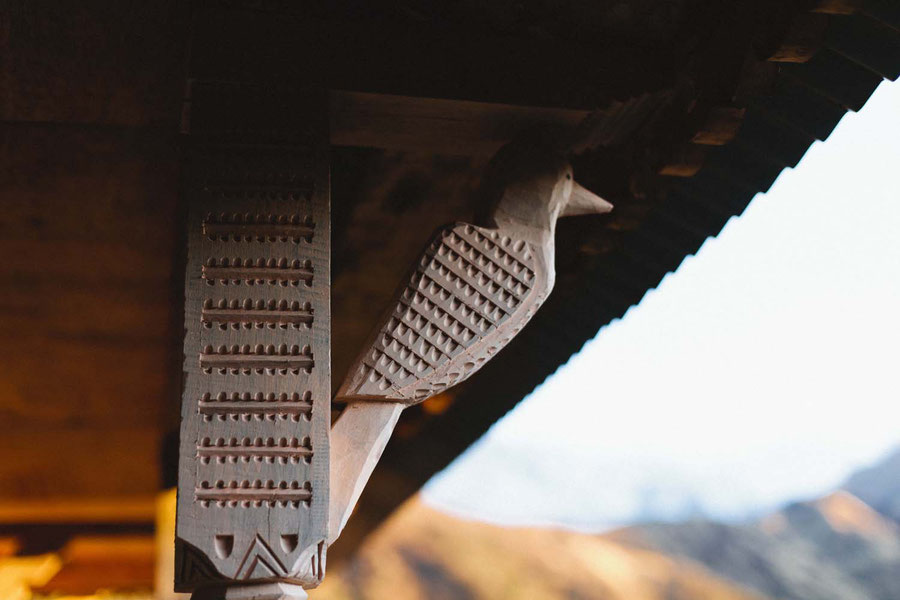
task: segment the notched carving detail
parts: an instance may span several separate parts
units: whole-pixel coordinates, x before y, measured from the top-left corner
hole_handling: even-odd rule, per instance
[[[480,368],[487,361],[488,355],[479,353],[453,366],[454,359],[475,343],[496,332],[533,292],[535,284],[535,268],[533,252],[529,244],[466,224],[460,224],[440,230],[425,252],[407,286],[401,293],[396,307],[369,354],[361,358],[357,379],[356,395],[362,396],[386,396],[399,399],[421,400],[466,378]]]
[[[313,310],[310,302],[279,300],[255,300],[251,299],[227,301],[223,299],[216,302],[208,298],[204,303],[201,313],[201,321],[206,328],[215,325],[222,329],[233,328],[291,327],[298,328],[302,326],[309,328],[313,323]]]
[[[298,374],[302,371],[309,374],[315,365],[310,345],[299,346],[283,344],[279,346],[258,344],[254,346],[246,344],[229,346],[221,345],[216,348],[208,344],[200,354],[200,366],[208,373],[217,368],[220,373],[247,374],[254,372],[261,374]]]
[[[453,229],[445,238],[449,245],[465,254],[496,282],[512,287],[511,281],[515,280],[530,288],[534,282],[535,274],[532,261],[533,252],[528,243],[521,240],[516,241],[494,230],[485,230],[469,225],[463,225]],[[518,288],[518,293],[524,293],[524,288]],[[498,268],[504,272],[498,275]]]
[[[312,285],[314,273],[311,260],[263,258],[253,259],[229,258],[210,258],[202,268],[202,277],[210,286],[219,283],[226,285],[231,284],[238,285],[242,283],[249,285],[275,284],[284,286],[291,285],[295,286],[301,283]]]
[[[202,506],[209,507],[213,501],[219,507],[229,506],[234,507],[241,506],[245,508],[267,506],[297,507],[302,504],[308,505],[312,495],[312,487],[310,482],[282,481],[257,479],[253,481],[247,480],[232,480],[200,481],[200,487],[195,490],[195,499],[201,502]]]
[[[227,419],[248,421],[252,419],[261,420],[284,420],[291,419],[296,422],[303,418],[309,421],[312,411],[312,391],[307,391],[302,394],[298,393],[238,393],[229,393],[222,392],[214,396],[205,392],[198,402],[198,412],[208,421],[215,417],[223,420]]]
[[[327,94],[317,89],[293,90],[287,97],[268,86],[248,105],[223,107],[245,91],[245,85],[191,82],[190,135],[187,139],[186,184],[189,233],[185,295],[185,372],[180,443],[177,537],[199,557],[178,572],[179,590],[273,582],[312,586],[321,578],[296,561],[297,557],[327,535],[330,402],[330,229],[328,167]]]
[[[298,243],[302,240],[310,244],[316,229],[311,216],[262,214],[261,213],[228,213],[208,214],[202,225],[202,232],[211,241],[240,241],[273,242],[277,241]]]
[[[301,439],[283,437],[279,438],[269,437],[220,438],[214,439],[206,437],[201,440],[197,447],[197,454],[202,463],[208,463],[212,459],[221,462],[274,462],[278,461],[285,464],[297,462],[303,460],[308,463],[313,454],[310,438],[307,436]]]
[[[299,536],[296,534],[283,534],[280,536],[281,546],[282,550],[286,553],[291,553],[296,549],[299,542]]]
[[[227,558],[232,554],[234,543],[234,535],[214,535],[214,545],[217,556],[221,559]]]

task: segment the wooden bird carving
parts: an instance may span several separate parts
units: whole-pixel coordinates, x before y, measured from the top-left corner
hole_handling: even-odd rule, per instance
[[[349,403],[332,430],[329,541],[336,539],[346,522],[393,429],[403,407],[420,402],[468,378],[496,354],[526,325],[551,292],[554,282],[554,233],[558,217],[610,212],[612,205],[575,182],[570,163],[550,146],[525,140],[507,144],[493,159],[481,183],[487,212],[476,224],[458,223],[439,228],[399,290],[338,391],[337,400]]]

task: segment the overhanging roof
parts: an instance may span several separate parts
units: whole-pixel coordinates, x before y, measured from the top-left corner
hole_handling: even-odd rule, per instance
[[[117,520],[145,528],[159,480],[163,435],[177,426],[180,374],[180,231],[183,207],[178,202],[178,131],[186,72],[241,81],[276,74],[287,82],[303,77],[332,87],[335,379],[340,378],[397,281],[434,226],[471,214],[470,194],[486,156],[518,130],[536,124],[570,124],[594,109],[592,135],[575,158],[576,177],[618,206],[613,216],[563,221],[558,229],[558,284],[549,302],[517,340],[465,386],[406,415],[340,545],[346,549],[477,438],[611,320],[620,316],[786,168],[796,163],[814,139],[825,139],[846,109],[858,109],[883,77],[896,78],[900,64],[900,17],[892,1],[870,0],[663,3],[639,0],[614,3],[566,2],[553,14],[528,1],[504,12],[481,2],[331,3],[310,18],[291,3],[232,0],[132,4],[105,0],[63,9],[28,2],[5,9],[2,127],[4,209],[0,241],[6,259],[2,268],[4,356],[2,413],[9,432],[0,439],[0,451],[24,458],[0,468],[0,520],[16,519],[25,503],[60,524]]]
[[[814,14],[797,16],[798,28],[818,28],[820,41],[805,48],[806,56],[775,62],[749,58],[735,86],[734,102],[711,109],[707,123],[687,132],[693,135],[667,157],[664,153],[672,148],[671,115],[678,96],[648,95],[610,107],[597,129],[595,138],[604,141],[576,159],[576,177],[603,194],[610,166],[604,162],[617,154],[634,152],[634,138],[640,147],[661,141],[662,155],[643,154],[642,160],[657,161],[659,177],[645,179],[640,199],[607,192],[627,223],[598,223],[591,257],[559,265],[558,288],[532,322],[510,345],[449,400],[442,401],[438,418],[428,414],[428,406],[413,418],[415,434],[392,441],[361,500],[359,513],[332,552],[332,560],[340,560],[345,552],[439,470],[448,465],[609,322],[622,316],[709,237],[716,235],[728,219],[741,213],[756,193],[767,191],[782,170],[796,165],[813,141],[826,139],[846,111],[860,109],[882,79],[895,80],[900,74],[900,12],[875,3],[845,15]],[[577,236],[578,224],[561,222],[557,235],[560,245],[570,236]],[[648,164],[624,164],[631,174]],[[636,212],[639,225],[630,226]],[[624,163],[613,159],[615,169]]]

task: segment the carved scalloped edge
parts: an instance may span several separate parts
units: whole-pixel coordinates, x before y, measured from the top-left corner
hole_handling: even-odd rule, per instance
[[[298,423],[301,419],[310,421],[312,414],[312,392],[308,390],[302,393],[296,392],[292,393],[234,392],[204,393],[198,401],[198,411],[205,422],[216,420],[223,421],[229,420],[262,421],[291,420]]]
[[[308,390],[301,393],[297,392],[291,393],[283,392],[279,393],[247,392],[242,393],[238,392],[221,392],[214,394],[207,392],[202,395],[201,401],[212,403],[219,402],[268,403],[283,402],[301,404],[310,404],[312,401],[312,392]]]
[[[310,435],[302,438],[292,437],[261,437],[252,438],[246,436],[242,438],[234,437],[229,438],[219,437],[214,439],[210,437],[203,437],[197,445],[197,454],[201,464],[209,464],[214,461],[218,463],[229,463],[245,462],[295,464],[301,461],[309,464],[313,456],[313,452]]]
[[[222,374],[248,374],[252,373],[273,375],[290,373],[297,375],[301,372],[310,374],[315,364],[310,344],[302,345],[296,344],[266,345],[262,344],[224,345],[206,345],[201,351],[199,358],[200,368],[206,375],[216,371]]]
[[[278,506],[298,508],[302,505],[309,506],[313,490],[310,482],[286,481],[263,480],[258,479],[253,481],[247,480],[218,480],[214,482],[203,480],[195,491],[195,501],[205,508],[213,506],[221,507],[246,508],[267,506],[272,507]]]
[[[271,344],[257,344],[253,345],[249,344],[234,344],[228,345],[222,344],[217,347],[210,345],[206,345],[202,351],[205,354],[228,355],[267,356],[312,356],[311,346],[308,344],[303,345],[295,344],[290,345],[283,343],[278,346]]]
[[[256,299],[249,298],[229,300],[206,298],[201,309],[201,322],[204,328],[209,329],[215,326],[222,330],[230,328],[235,329],[266,328],[273,329],[277,328],[310,329],[314,320],[314,312],[310,302]]]
[[[279,572],[276,580],[299,584],[306,588],[316,587],[321,583],[324,577],[326,561],[326,541],[321,540],[308,546],[299,556],[288,571],[258,535],[249,546],[234,578],[222,575],[203,552],[181,538],[175,538],[175,592],[188,593],[198,588],[217,585],[244,584],[249,581],[271,581],[273,578],[255,579],[240,576],[247,562],[251,560],[254,548],[263,547],[271,557],[273,565]]]
[[[201,268],[201,274],[204,281],[209,285],[237,285],[244,284],[248,285],[267,284],[286,286],[313,285],[314,272],[311,259],[267,258],[212,257],[207,259]]]

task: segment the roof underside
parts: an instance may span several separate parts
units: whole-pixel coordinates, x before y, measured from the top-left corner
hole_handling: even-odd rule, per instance
[[[744,46],[739,70],[722,90],[680,85],[609,104],[595,114],[594,144],[574,160],[577,179],[613,202],[617,209],[611,217],[588,217],[560,222],[557,232],[557,283],[554,293],[528,327],[466,385],[410,415],[390,444],[361,501],[358,513],[332,552],[332,561],[339,559],[400,503],[486,432],[488,428],[563,364],[605,325],[622,315],[708,238],[716,235],[728,219],[741,213],[755,194],[766,191],[784,168],[794,167],[814,140],[824,140],[847,110],[859,110],[882,78],[896,79],[900,71],[900,35],[896,21],[874,19],[875,14],[833,15],[801,12],[793,16],[786,37],[815,31],[819,41],[797,50],[805,56],[774,62]]]
[[[152,494],[159,488],[164,434],[177,428],[180,376],[180,228],[178,132],[185,71],[198,78],[319,83],[332,89],[332,159],[334,264],[333,295],[335,385],[342,376],[400,278],[434,227],[471,216],[480,169],[497,146],[526,126],[575,123],[592,110],[592,135],[573,159],[577,179],[617,205],[612,216],[562,220],[557,231],[557,287],[544,308],[508,348],[459,389],[406,413],[353,519],[330,558],[338,558],[438,470],[450,462],[611,320],[619,317],[781,173],[796,163],[814,140],[826,138],[845,111],[859,109],[880,81],[900,75],[900,16],[890,1],[740,2],[634,0],[597,3],[477,2],[330,3],[316,14],[287,2],[128,2],[101,0],[62,10],[51,3],[17,2],[4,9],[2,136],[4,212],[0,218],[3,354],[1,413],[8,427],[0,442],[4,455],[28,457],[0,466],[0,521],[47,520],[81,523],[103,520],[102,502],[120,506],[117,518],[139,528],[152,516]],[[24,500],[45,502],[30,517]]]

